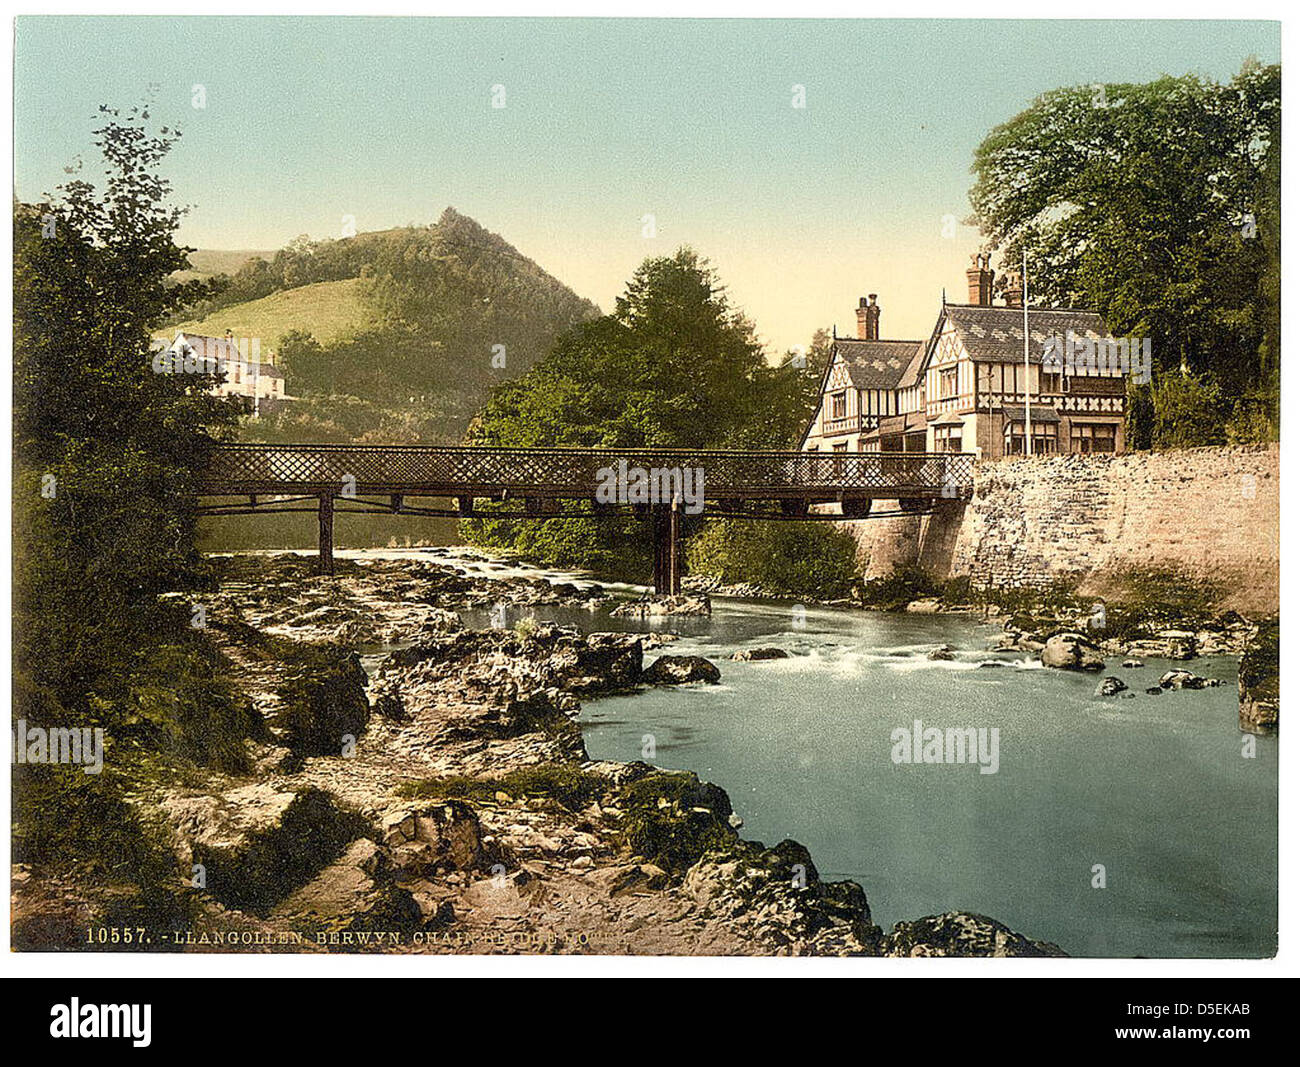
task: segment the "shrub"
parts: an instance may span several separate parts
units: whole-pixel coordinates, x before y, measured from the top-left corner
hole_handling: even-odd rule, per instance
[[[524,797],[547,798],[570,810],[579,810],[601,795],[609,787],[605,779],[570,764],[545,763],[515,769],[500,777],[478,778],[461,775],[439,777],[404,784],[397,790],[400,796],[422,799],[457,799],[480,803],[491,800],[497,792],[503,792],[514,798]]]
[[[847,596],[857,583],[856,543],[852,535],[826,522],[766,522],[751,520],[718,519],[705,521],[702,530],[688,541],[686,549],[687,571],[715,578],[725,584],[754,583],[771,594],[816,599],[833,599]]]

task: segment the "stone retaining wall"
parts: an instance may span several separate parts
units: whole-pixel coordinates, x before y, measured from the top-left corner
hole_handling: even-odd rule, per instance
[[[1060,579],[1079,586],[1085,594],[1115,595],[1126,573],[1136,569],[1177,570],[1215,580],[1224,590],[1222,607],[1258,614],[1278,611],[1279,453],[1277,445],[1220,447],[1117,455],[1063,455],[980,463],[973,496],[969,502],[943,503],[929,516],[846,523],[857,537],[866,577],[880,577],[901,565],[919,565],[937,577],[969,575],[981,586],[1044,586]]]

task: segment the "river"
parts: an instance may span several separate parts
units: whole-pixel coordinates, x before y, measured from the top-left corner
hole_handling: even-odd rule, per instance
[[[664,652],[711,658],[722,670],[721,685],[657,689],[585,702],[581,718],[588,751],[596,759],[646,760],[664,768],[689,769],[725,788],[745,823],[742,835],[771,844],[790,836],[808,847],[824,879],[849,878],[863,885],[878,925],[951,910],[981,912],[1030,937],[1055,942],[1073,956],[1262,957],[1275,952],[1277,921],[1277,738],[1255,738],[1250,759],[1236,718],[1236,659],[1219,657],[1180,663],[1147,658],[1142,668],[1107,667],[1137,694],[1132,699],[1094,697],[1098,676],[1042,668],[1031,655],[985,652],[998,627],[965,617],[903,615],[715,598],[712,618],[675,618],[647,624],[608,618],[573,608],[511,608],[506,625],[525,615],[586,629],[671,630],[681,638]],[[920,719],[924,726],[998,729],[998,771],[981,775],[978,764],[895,763],[891,733]],[[1224,681],[1222,687],[1149,695],[1142,691],[1175,665]],[[772,645],[789,651],[789,659],[732,663],[736,649]],[[476,573],[522,573],[569,581],[576,576],[469,562]],[[929,660],[925,653],[942,643],[958,650],[952,661]],[[343,554],[430,557],[421,552],[364,552]],[[468,612],[467,625],[490,625],[484,613]]]

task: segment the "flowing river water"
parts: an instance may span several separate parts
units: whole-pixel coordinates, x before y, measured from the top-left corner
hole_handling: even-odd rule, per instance
[[[893,614],[714,598],[712,618],[615,619],[570,607],[507,608],[505,624],[525,616],[590,630],[671,631],[681,638],[661,652],[706,656],[722,669],[721,684],[662,688],[584,702],[581,721],[591,758],[650,761],[659,767],[690,770],[726,789],[745,823],[742,835],[771,844],[790,836],[808,847],[824,879],[849,878],[863,885],[878,925],[953,910],[983,913],[1032,938],[1053,941],[1074,956],[1259,957],[1275,953],[1277,922],[1277,737],[1255,738],[1250,759],[1236,718],[1236,659],[1222,656],[1181,663],[1148,658],[1142,668],[1124,669],[1112,658],[1105,673],[1119,677],[1137,694],[1131,698],[1094,696],[1099,676],[1042,668],[1033,655],[985,652],[999,627],[976,618]],[[922,726],[998,729],[997,773],[981,774],[978,764],[896,764],[892,732]],[[1189,666],[1222,687],[1145,694],[1168,668]],[[581,583],[580,576],[457,559],[446,550],[434,557],[482,574],[525,574]],[[736,649],[782,647],[788,659],[733,663]],[[957,650],[951,661],[928,659],[926,653],[942,643]],[[464,612],[467,626],[490,626],[487,612]],[[418,551],[342,554],[429,557]]]

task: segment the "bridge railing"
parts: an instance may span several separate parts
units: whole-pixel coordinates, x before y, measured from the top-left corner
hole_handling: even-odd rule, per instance
[[[447,496],[502,493],[581,497],[592,495],[608,469],[702,469],[706,496],[712,498],[735,496],[811,496],[859,492],[879,496],[888,491],[914,491],[921,495],[963,491],[973,483],[974,456],[967,453],[860,453],[662,449],[532,449],[420,446],[303,445],[236,444],[216,447],[201,488],[209,494],[314,493],[337,491],[346,483],[358,493],[418,493]]]

